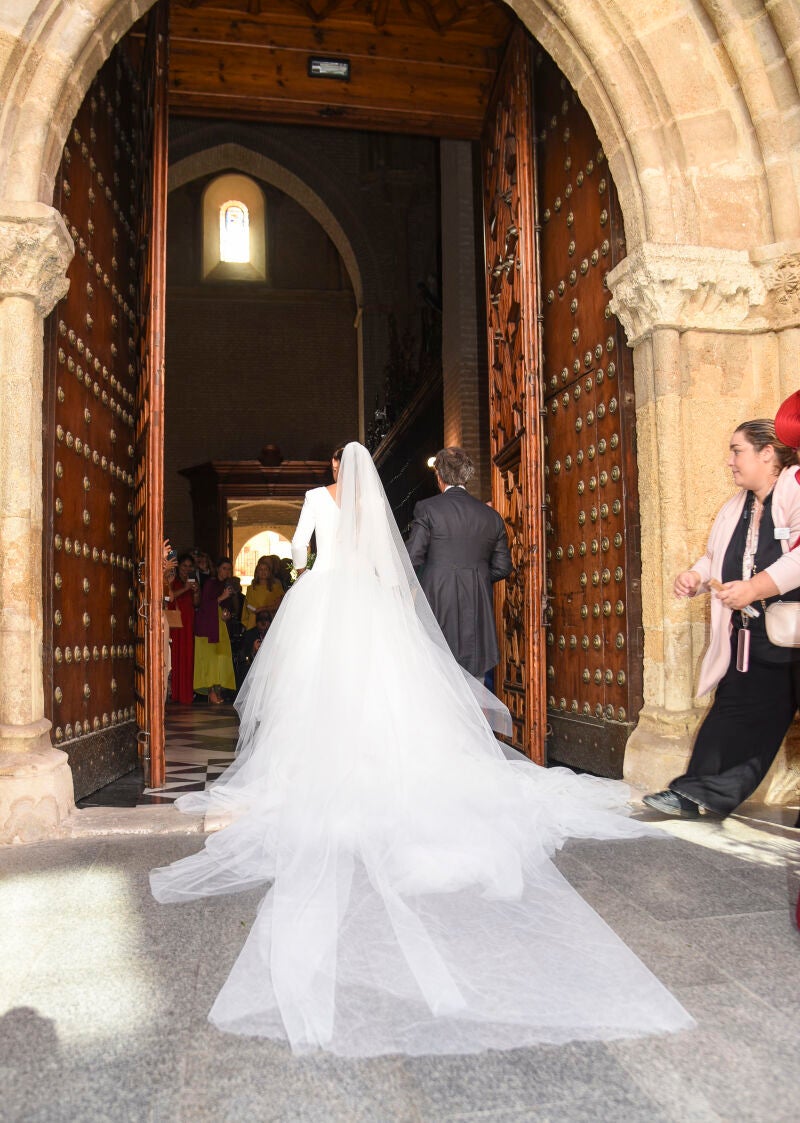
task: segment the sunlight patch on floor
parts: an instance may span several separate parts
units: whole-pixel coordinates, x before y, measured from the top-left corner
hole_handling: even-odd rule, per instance
[[[142,927],[138,894],[132,878],[117,869],[97,867],[86,870],[65,869],[18,874],[4,883],[0,900],[15,921],[0,933],[0,957],[5,969],[3,1013],[22,1006],[51,1021],[61,1041],[86,1041],[138,1032],[149,1023],[155,1024],[166,1010],[166,998],[155,985],[147,956],[148,938]],[[32,947],[31,932],[39,936]]]
[[[702,817],[696,820],[669,819],[651,823],[675,838],[751,863],[779,867],[786,865],[800,864],[800,831],[767,822],[744,821],[734,816],[721,820]]]

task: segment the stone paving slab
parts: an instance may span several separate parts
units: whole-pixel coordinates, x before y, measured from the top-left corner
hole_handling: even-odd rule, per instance
[[[0,851],[0,989],[0,1118],[5,1123],[236,1123],[566,1123],[783,1123],[796,1119],[800,1092],[798,1009],[800,934],[791,926],[790,905],[799,885],[794,864],[798,835],[729,822],[665,825],[670,840],[619,843],[571,842],[558,858],[560,868],[698,1019],[698,1028],[683,1034],[607,1043],[586,1042],[459,1057],[387,1057],[351,1061],[322,1054],[297,1059],[280,1043],[221,1034],[206,1022],[207,1011],[241,947],[261,891],[174,906],[159,906],[149,895],[147,871],[198,849],[202,838],[177,832],[96,834]]]
[[[61,838],[76,839],[117,835],[198,834],[205,830],[203,815],[188,815],[178,812],[171,803],[144,807],[131,807],[95,806],[75,809],[65,822],[61,831]]]

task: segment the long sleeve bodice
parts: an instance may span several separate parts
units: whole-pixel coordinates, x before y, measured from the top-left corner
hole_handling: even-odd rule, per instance
[[[339,509],[335,500],[326,487],[320,487],[308,491],[292,541],[292,557],[295,568],[299,570],[305,568],[307,563],[307,553],[312,534],[316,535],[316,554],[315,567],[324,568],[329,564],[332,557],[339,516]]]

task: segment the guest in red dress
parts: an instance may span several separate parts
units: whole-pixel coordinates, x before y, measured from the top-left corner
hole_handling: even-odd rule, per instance
[[[170,628],[172,660],[171,685],[171,698],[174,703],[191,704],[193,700],[194,650],[194,627],[195,607],[199,601],[200,591],[194,572],[194,562],[190,554],[184,553],[178,560],[177,574],[170,586],[170,606],[180,611],[183,626]]]

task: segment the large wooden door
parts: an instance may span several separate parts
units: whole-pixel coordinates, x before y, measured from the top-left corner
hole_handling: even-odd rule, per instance
[[[490,103],[482,145],[490,395],[490,426],[493,504],[507,522],[514,573],[496,587],[496,610],[500,635],[500,660],[495,688],[512,713],[514,746],[543,764],[545,743],[543,609],[543,539],[541,471],[539,354],[535,211],[536,207],[532,97],[532,41],[523,28],[517,27],[511,36]]]
[[[624,747],[641,705],[642,675],[638,494],[636,481],[634,401],[631,358],[620,326],[608,307],[607,273],[625,254],[621,214],[603,150],[587,113],[553,62],[541,50],[537,52],[534,81],[540,232],[540,288],[543,312],[542,376],[544,387],[545,500],[547,515],[547,634],[548,756],[602,775],[621,776]]]
[[[144,168],[153,169],[154,128],[143,129],[144,111],[150,112],[147,74],[155,72],[155,37],[144,54],[130,37],[119,45],[96,76],[72,126],[64,150],[53,198],[73,237],[76,252],[68,271],[71,288],[47,321],[43,421],[44,474],[43,599],[45,608],[43,660],[46,712],[53,724],[53,740],[68,753],[78,799],[132,769],[137,761],[137,728],[149,728],[140,700],[147,692],[135,670],[143,630],[137,624],[142,606],[136,568],[147,550],[158,551],[160,528],[151,513],[147,539],[139,532],[145,474],[153,479],[153,456],[145,460],[140,402],[153,400],[150,359],[140,344],[153,320],[147,313],[154,289],[142,290],[143,242],[154,252],[149,225],[159,206],[156,195],[145,195]],[[160,655],[160,629],[151,644],[150,675]],[[154,12],[150,23],[165,15]]]
[[[610,311],[606,273],[626,255],[621,212],[603,151],[587,113],[551,59],[518,26],[512,34],[487,117],[483,151],[493,501],[508,525],[515,573],[496,593],[501,650],[497,687],[514,716],[514,745],[542,763],[546,757],[604,775],[621,775],[625,744],[641,707],[642,681],[640,556],[632,362],[620,325]]]

